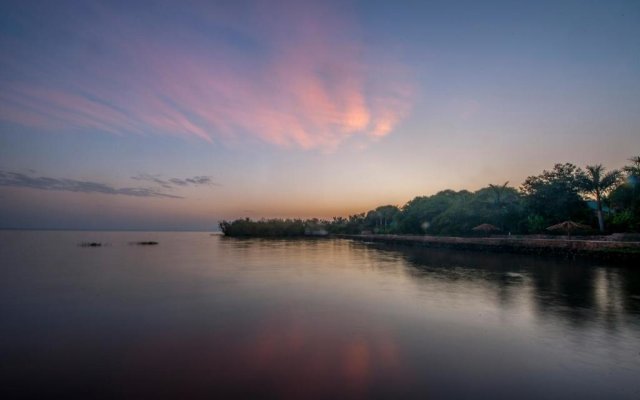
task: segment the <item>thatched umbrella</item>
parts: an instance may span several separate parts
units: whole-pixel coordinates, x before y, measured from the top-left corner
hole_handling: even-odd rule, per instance
[[[474,231],[478,231],[483,232],[488,235],[491,232],[501,231],[499,230],[501,229],[491,224],[485,223],[482,224],[477,226],[471,229]]]
[[[551,231],[558,230],[566,232],[568,237],[573,231],[580,230],[590,230],[592,227],[582,224],[571,221],[565,221],[560,223],[546,228],[546,229]]]

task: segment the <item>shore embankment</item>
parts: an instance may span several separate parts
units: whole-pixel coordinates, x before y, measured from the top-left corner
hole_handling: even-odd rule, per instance
[[[461,237],[401,235],[364,234],[350,235],[342,234],[335,237],[365,241],[439,248],[447,248],[463,250],[550,255],[569,257],[588,257],[605,259],[634,260],[640,261],[640,241],[604,240],[599,238],[599,240],[563,238],[556,237],[552,238],[540,238],[523,236],[515,237],[511,236],[489,237]]]

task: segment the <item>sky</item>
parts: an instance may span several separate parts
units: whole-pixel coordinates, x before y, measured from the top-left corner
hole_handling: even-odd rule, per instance
[[[331,217],[363,212],[384,204],[402,205],[416,196],[434,194],[443,189],[474,189],[507,181],[517,188],[524,179],[560,162],[620,168],[628,158],[640,155],[640,2],[636,1],[308,1],[0,1],[0,228],[37,229],[124,229],[215,230],[218,220],[242,217]]]

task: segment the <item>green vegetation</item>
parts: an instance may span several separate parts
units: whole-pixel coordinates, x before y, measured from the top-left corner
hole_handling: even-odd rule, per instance
[[[247,218],[230,221],[221,221],[218,226],[226,236],[241,237],[285,237],[308,236],[322,236],[328,233],[326,229],[330,222],[314,219],[305,220],[299,219],[266,219],[254,221]]]
[[[254,221],[247,219],[220,222],[221,231],[228,236],[261,236],[284,237],[310,235],[320,235],[328,233],[357,234],[364,232],[389,234],[477,235],[473,228],[482,224],[492,224],[504,234],[552,233],[545,228],[564,221],[572,221],[593,227],[593,232],[638,232],[640,228],[640,156],[628,160],[632,163],[621,170],[606,171],[602,165],[587,166],[584,170],[570,163],[557,164],[550,170],[544,170],[541,174],[527,177],[519,188],[510,187],[508,182],[501,184],[491,184],[474,192],[445,190],[430,196],[417,196],[401,207],[386,204],[370,211],[345,217],[334,217],[331,221],[291,219],[274,219]]]
[[[604,168],[601,164],[593,166],[586,166],[586,174],[582,175],[581,186],[583,191],[595,197],[597,205],[597,215],[600,232],[605,232],[603,209],[602,205],[603,201],[603,198],[608,192],[616,187],[621,178],[621,174],[619,171],[615,170],[606,173]]]
[[[223,221],[219,224],[222,231],[226,236],[250,236],[273,237],[300,236],[305,235],[305,221],[298,219],[275,219],[254,221],[248,219],[239,219],[231,222]]]

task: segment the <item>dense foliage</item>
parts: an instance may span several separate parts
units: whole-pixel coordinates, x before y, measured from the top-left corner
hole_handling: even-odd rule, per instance
[[[231,236],[240,237],[244,236],[249,237],[287,237],[309,235],[322,235],[326,233],[326,228],[327,222],[314,219],[309,220],[295,219],[266,219],[255,221],[247,219],[239,219],[232,221],[222,221],[218,224],[221,230],[226,236]]]
[[[239,219],[231,222],[221,221],[219,225],[223,233],[227,236],[300,236],[305,234],[305,221],[298,219],[275,219],[255,221],[248,219]]]
[[[606,171],[602,165],[587,166],[584,170],[570,163],[557,164],[550,170],[544,170],[541,174],[527,177],[519,189],[503,184],[491,184],[474,192],[466,191],[444,190],[430,196],[417,196],[403,206],[385,205],[370,211],[345,217],[334,217],[331,221],[290,219],[275,219],[254,221],[247,219],[241,219],[230,222],[222,221],[220,227],[226,236],[286,236],[319,235],[330,233],[355,234],[365,232],[384,234],[409,234],[464,235],[483,234],[472,229],[482,224],[489,224],[504,234],[550,233],[545,228],[563,221],[572,221],[591,226],[594,232],[637,232],[640,228],[640,157],[635,157],[621,170]]]

